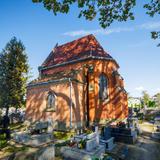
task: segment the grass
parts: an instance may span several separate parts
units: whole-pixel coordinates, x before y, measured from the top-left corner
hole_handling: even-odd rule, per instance
[[[138,123],[141,124],[143,123],[143,120],[138,120]]]
[[[25,129],[25,125],[22,123],[17,123],[13,124],[10,124],[10,129],[13,130],[20,130]]]
[[[67,140],[73,136],[75,134],[72,132],[66,132],[54,131],[53,135],[55,136],[53,137],[59,140]]]
[[[7,146],[7,142],[5,138],[6,138],[5,134],[1,134],[0,137],[0,149],[1,149]]]
[[[21,147],[11,146],[12,145],[8,146],[5,150],[5,152],[10,153],[18,152],[19,151],[24,151],[22,152],[28,151],[28,147],[24,146]]]
[[[0,158],[7,156],[14,153],[20,152],[24,152],[24,153],[28,151],[29,148],[26,146],[19,145],[15,144],[11,144],[14,142],[10,141],[9,144],[6,139],[5,141],[5,134],[1,134],[3,135],[0,135]],[[10,124],[10,128],[11,132],[16,130],[18,131],[23,130],[25,129],[25,125],[22,123],[16,123],[14,124]]]
[[[154,114],[146,114],[145,116],[145,120],[148,121],[154,120],[155,116]]]

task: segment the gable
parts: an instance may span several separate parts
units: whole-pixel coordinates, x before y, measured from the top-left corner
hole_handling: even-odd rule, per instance
[[[79,39],[73,41],[60,46],[55,47],[51,52],[47,58],[43,63],[41,67],[47,67],[63,63],[68,62],[72,62],[70,61],[77,60],[82,58],[86,58],[90,56],[100,57],[113,58],[107,53],[106,53],[102,47],[93,35],[89,35],[84,37],[83,37]]]

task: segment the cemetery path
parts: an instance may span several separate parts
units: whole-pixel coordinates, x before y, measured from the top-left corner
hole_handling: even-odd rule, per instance
[[[129,154],[127,158],[127,160],[160,160],[160,143],[154,140],[147,136],[141,136],[140,138],[139,136],[138,143],[137,141],[136,145],[128,145],[129,150]]]
[[[153,139],[152,137],[151,139],[151,134],[153,130],[153,128],[150,124],[148,127],[146,123],[145,125],[142,125],[141,128],[143,132],[144,133],[140,136],[139,137],[137,143],[134,145],[128,145],[129,150],[129,154],[127,158],[127,160],[160,160],[160,140],[158,143],[158,141]]]

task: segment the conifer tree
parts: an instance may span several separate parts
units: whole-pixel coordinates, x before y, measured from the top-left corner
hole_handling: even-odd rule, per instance
[[[28,58],[25,52],[25,48],[22,42],[17,40],[16,37],[13,37],[6,45],[2,52],[0,54],[0,102],[0,107],[5,108],[6,108],[6,115],[8,115],[9,108],[12,107],[16,108],[16,109],[21,107],[24,106],[25,102],[26,87],[28,76],[29,67],[28,62]]]

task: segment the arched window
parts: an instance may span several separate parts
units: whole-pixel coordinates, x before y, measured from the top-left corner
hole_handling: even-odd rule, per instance
[[[101,74],[99,78],[99,98],[102,100],[104,100],[108,98],[108,92],[107,94],[108,90],[107,92],[108,86],[108,82],[107,77],[103,74]]]
[[[54,93],[53,92],[49,92],[48,94],[47,101],[47,108],[50,108],[51,110],[51,108],[55,110],[55,105],[56,97]]]

